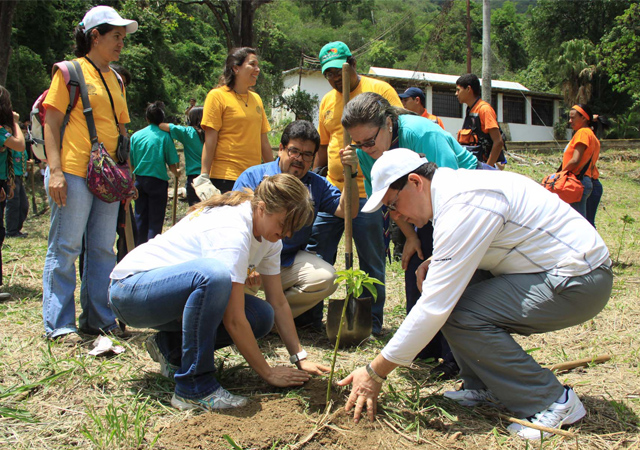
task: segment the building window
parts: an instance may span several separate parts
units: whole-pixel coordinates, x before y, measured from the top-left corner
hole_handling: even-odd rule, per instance
[[[518,123],[522,124],[526,123],[525,102],[525,98],[523,97],[508,96],[504,95],[503,98],[503,121],[509,123]]]
[[[438,116],[461,118],[462,116],[462,106],[458,101],[454,91],[434,91],[432,93],[432,101],[433,105],[431,113]]]
[[[535,125],[545,126],[549,126],[549,127],[553,125],[553,100],[533,98],[531,103],[532,111],[532,124]]]

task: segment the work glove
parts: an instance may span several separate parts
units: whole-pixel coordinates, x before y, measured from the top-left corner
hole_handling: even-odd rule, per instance
[[[201,201],[205,201],[214,195],[217,195],[221,193],[211,182],[208,175],[203,173],[197,177],[193,180],[192,185],[198,197]]]

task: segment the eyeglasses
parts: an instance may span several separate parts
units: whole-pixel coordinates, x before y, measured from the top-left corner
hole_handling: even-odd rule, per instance
[[[352,141],[351,146],[357,149],[368,148],[374,147],[376,145],[376,141],[378,136],[381,129],[379,126],[378,130],[372,139],[369,140],[359,144]]]
[[[314,152],[302,152],[298,149],[295,147],[288,147],[287,150],[287,154],[291,157],[301,157],[303,161],[308,162],[312,162],[314,158],[315,154]]]
[[[399,194],[402,190],[404,187],[403,188],[397,191],[396,195],[392,201],[387,205],[386,206],[389,211],[397,211],[396,204],[398,200]]]
[[[327,80],[331,80],[336,78],[340,76],[342,72],[340,69],[330,70],[332,69],[328,69],[324,72],[324,76]]]

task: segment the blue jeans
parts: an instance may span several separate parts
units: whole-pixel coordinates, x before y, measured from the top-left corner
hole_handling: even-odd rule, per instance
[[[586,208],[586,217],[589,222],[595,227],[595,218],[598,207],[603,193],[603,189],[602,185],[598,179],[592,179],[592,184],[593,186],[591,194],[587,199]]]
[[[138,273],[121,280],[112,281],[110,293],[111,307],[120,320],[133,327],[159,329],[156,341],[163,355],[173,364],[180,367],[175,376],[176,386],[175,391],[180,397],[194,399],[207,397],[220,386],[215,377],[214,349],[230,345],[232,341],[222,324],[223,315],[227,307],[232,287],[229,270],[226,265],[214,259],[201,258],[180,264]],[[249,295],[245,295],[245,313],[256,338],[264,336],[271,330],[274,320],[273,310],[267,302]]]
[[[385,249],[382,211],[378,210],[372,213],[360,213],[353,221],[353,237],[359,260],[360,268],[371,276],[385,282]],[[337,249],[344,230],[344,220],[333,215],[319,212],[313,225],[312,234],[307,250],[315,252],[327,262],[334,265],[337,255]],[[373,332],[377,334],[381,332],[383,321],[383,313],[385,301],[385,285],[375,285],[378,293],[377,300],[372,303],[372,317]],[[360,199],[360,210],[364,205],[367,199]],[[365,290],[361,297],[370,296],[369,292]],[[320,303],[317,307],[322,311],[322,303]]]
[[[580,201],[569,204],[584,217],[587,218],[587,201],[592,192],[593,186],[591,178],[585,175],[581,181],[584,189],[582,197]]]
[[[21,231],[28,214],[29,208],[29,203],[24,184],[23,176],[14,176],[15,186],[13,198],[6,201],[6,213],[5,217],[6,223],[6,234],[10,236],[16,236]]]
[[[107,332],[117,327],[114,314],[108,306],[109,276],[115,265],[116,259],[114,249],[119,202],[105,203],[94,196],[86,187],[86,178],[64,173],[67,184],[67,193],[66,206],[60,207],[49,197],[51,212],[48,246],[43,273],[43,316],[45,332],[49,339],[76,331],[74,293],[76,285],[75,262],[81,251],[84,234],[86,252],[81,283],[80,298],[82,312],[79,318],[79,329],[94,333]],[[50,173],[48,167],[45,173],[45,187],[48,191]]]

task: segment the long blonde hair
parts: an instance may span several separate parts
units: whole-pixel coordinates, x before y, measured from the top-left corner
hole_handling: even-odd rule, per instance
[[[264,202],[266,214],[276,214],[286,210],[283,230],[282,234],[294,233],[304,227],[312,224],[314,217],[314,210],[308,190],[300,180],[291,174],[277,174],[272,176],[264,178],[254,192],[247,189],[243,191],[231,191],[224,194],[216,195],[191,207],[188,212],[203,208],[207,209],[223,206],[237,206],[250,200],[254,213],[260,202]]]

